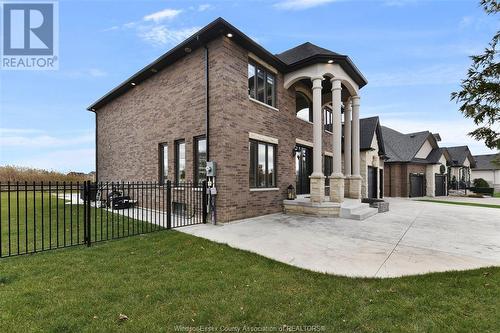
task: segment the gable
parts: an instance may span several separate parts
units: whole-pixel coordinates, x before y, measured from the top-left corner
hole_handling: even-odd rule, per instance
[[[428,157],[429,153],[431,152],[433,148],[429,140],[426,140],[423,144],[422,146],[417,153],[416,152],[415,158],[420,158],[424,159]]]

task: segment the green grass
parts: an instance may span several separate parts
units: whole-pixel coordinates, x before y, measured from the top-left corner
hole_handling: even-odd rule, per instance
[[[500,192],[495,192],[497,193],[494,193],[493,197],[500,197]]]
[[[424,199],[420,199],[416,201],[419,201],[430,202],[448,204],[455,205],[472,206],[477,207],[496,208],[500,208],[500,205],[488,204],[477,203],[469,202],[461,202],[442,200]]]
[[[174,231],[167,231],[102,243],[90,248],[80,247],[0,260],[0,332],[173,332],[175,325],[190,326],[208,325],[219,328],[223,326],[241,326],[323,325],[326,332],[497,332],[500,325],[500,268],[491,268],[462,272],[451,272],[393,279],[354,279],[327,275],[299,269],[252,254]],[[129,319],[123,322],[118,319],[120,314],[126,314]]]
[[[83,216],[83,205],[77,205],[75,201],[71,206],[68,200],[59,199],[55,196],[38,191],[34,193],[30,191],[26,193],[21,192],[11,192],[10,197],[11,208],[9,220],[8,204],[9,197],[7,192],[1,192],[0,209],[1,218],[0,223],[0,240],[2,257],[12,252],[12,254],[32,252],[36,244],[37,250],[46,249],[67,246],[73,244],[82,244],[84,239]],[[117,237],[123,237],[129,233],[138,233],[138,230],[149,230],[152,225],[146,222],[142,222],[115,214],[103,209],[91,207],[91,227],[92,239],[96,240]],[[42,205],[42,194],[43,196],[43,208]],[[10,231],[10,243],[9,240],[9,229]]]

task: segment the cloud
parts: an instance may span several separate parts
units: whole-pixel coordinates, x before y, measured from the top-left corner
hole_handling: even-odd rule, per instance
[[[336,1],[338,0],[284,0],[282,1],[277,3],[273,6],[279,9],[290,10],[300,10],[307,9],[315,7]]]
[[[176,44],[182,41],[193,34],[201,28],[197,27],[178,29],[171,29],[164,25],[159,25],[155,26],[143,26],[138,29],[138,36],[145,41],[151,44],[156,46],[160,46],[168,44]]]
[[[435,65],[422,68],[412,69],[409,68],[396,71],[369,74],[371,87],[385,87],[404,86],[429,85],[458,84],[464,75],[466,68],[460,65]]]
[[[58,136],[48,134],[44,131],[31,129],[2,129],[0,132],[0,145],[4,148],[29,147],[42,148],[49,148],[71,146],[93,143],[95,138],[93,133],[88,132],[75,135],[62,134]]]
[[[153,21],[157,23],[164,20],[171,19],[179,15],[182,11],[183,10],[173,9],[165,9],[145,16],[143,18],[144,21]]]
[[[386,0],[382,2],[385,6],[398,7],[406,6],[407,5],[416,3],[420,0]]]
[[[76,171],[89,172],[95,170],[95,150],[91,148],[81,148],[83,149],[59,150],[37,153],[26,155],[30,157],[11,160],[9,160],[7,164],[5,161],[0,161],[0,163],[5,164],[37,168],[49,170],[55,170],[63,172]]]
[[[197,8],[198,11],[202,12],[210,9],[214,7],[210,4],[200,4]]]
[[[105,31],[115,31],[119,30],[123,31],[132,30],[136,33],[139,38],[153,46],[162,47],[166,45],[173,45],[177,44],[193,34],[201,28],[197,27],[173,27],[171,22],[166,22],[176,17],[184,11],[176,9],[166,9],[145,16],[140,20],[126,23],[119,26],[114,26],[104,30]],[[207,10],[209,5],[200,5],[198,8],[199,11]]]

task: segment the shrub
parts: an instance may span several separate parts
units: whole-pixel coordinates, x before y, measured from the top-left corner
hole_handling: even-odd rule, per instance
[[[487,181],[486,181],[482,178],[477,178],[473,180],[474,187],[479,187],[483,188],[485,187],[489,187],[489,185]]]

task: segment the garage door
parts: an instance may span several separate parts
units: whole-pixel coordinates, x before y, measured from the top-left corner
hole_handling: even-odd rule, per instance
[[[377,168],[369,166],[368,167],[368,175],[367,179],[368,191],[368,198],[377,198]]]
[[[410,174],[410,189],[409,196],[412,197],[421,197],[425,195],[424,186],[425,182],[424,181],[424,176],[421,174]]]
[[[435,176],[435,196],[445,196],[446,194],[446,180],[445,182],[446,177],[445,175],[437,174]]]

